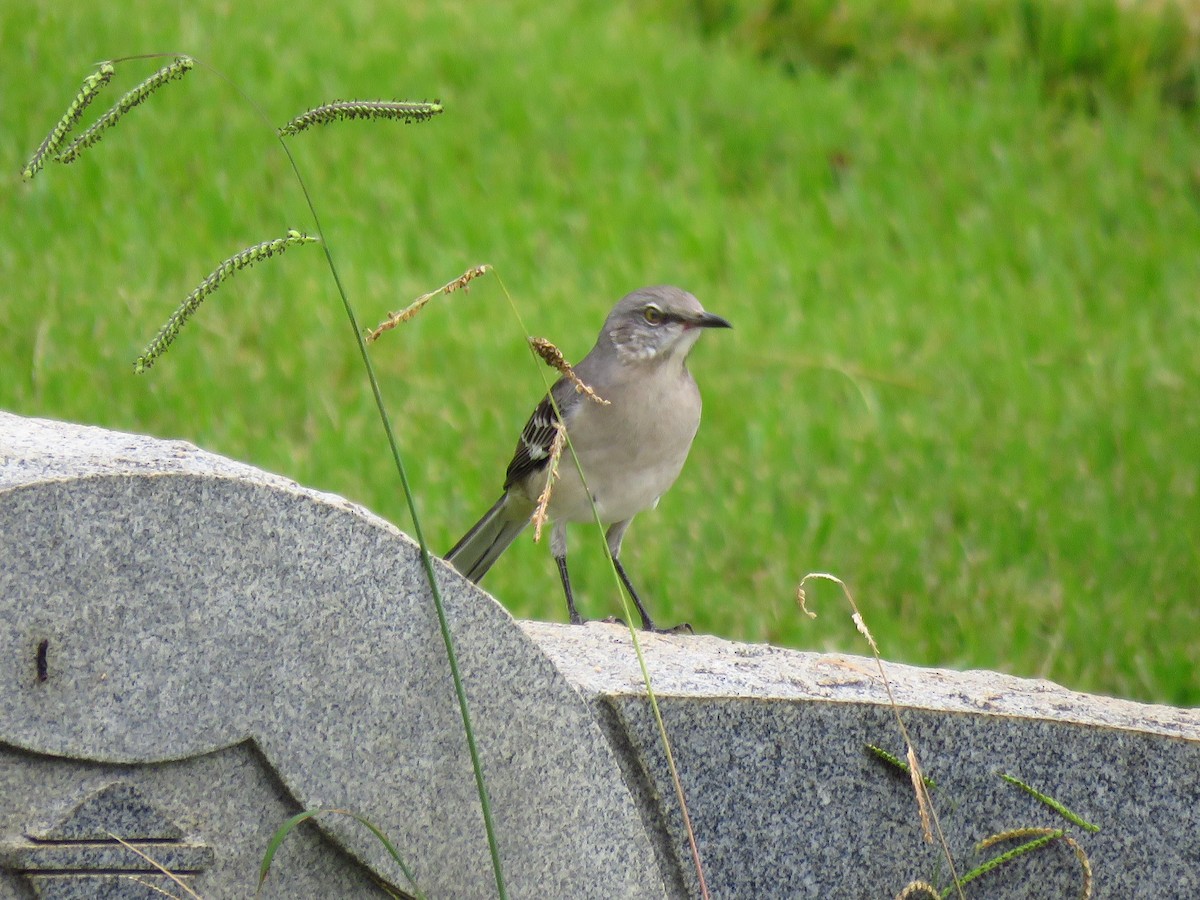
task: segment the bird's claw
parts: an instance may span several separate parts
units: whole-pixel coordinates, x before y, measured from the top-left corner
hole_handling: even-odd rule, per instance
[[[668,628],[660,628],[654,625],[652,620],[643,624],[642,630],[651,633],[667,635],[674,634],[695,634],[694,630],[690,623],[681,623],[675,626]],[[605,624],[616,624],[624,626],[626,623],[621,618],[614,616],[609,616],[602,620]]]
[[[656,627],[651,627],[645,630],[660,634],[695,634],[694,630],[690,623],[684,622],[669,628],[665,628],[661,629]]]

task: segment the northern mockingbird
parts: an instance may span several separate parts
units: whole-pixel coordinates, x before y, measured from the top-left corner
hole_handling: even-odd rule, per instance
[[[606,530],[606,540],[618,573],[640,613],[645,630],[656,629],[619,560],[622,540],[635,514],[653,507],[679,476],[700,422],[702,397],[685,363],[703,328],[731,328],[727,320],[705,311],[694,296],[676,287],[658,286],[635,291],[618,302],[608,316],[593,348],[575,368],[576,375],[610,405],[601,405],[578,391],[572,382],[562,377],[550,389],[582,469],[587,490],[565,448],[547,510],[553,522],[551,549],[560,573],[571,623],[583,622],[575,607],[567,567],[566,524],[593,520],[592,501]],[[541,401],[523,429],[504,482],[504,494],[444,558],[476,584],[528,524],[548,478],[551,448],[556,432],[556,413],[548,395]]]

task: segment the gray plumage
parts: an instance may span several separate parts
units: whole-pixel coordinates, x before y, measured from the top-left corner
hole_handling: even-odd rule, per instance
[[[618,560],[623,536],[636,513],[653,507],[679,476],[700,422],[702,398],[685,362],[703,328],[731,327],[725,319],[706,312],[694,296],[674,286],[644,287],[624,297],[608,315],[594,347],[574,369],[579,379],[610,404],[601,405],[577,391],[573,383],[562,377],[551,388],[602,523],[607,526],[608,547],[648,629],[654,627]],[[541,401],[523,430],[505,477],[504,494],[444,557],[467,578],[477,583],[528,524],[546,482],[551,446],[556,431],[554,407],[547,396]],[[593,520],[590,500],[568,451],[564,451],[547,510],[554,523],[550,544],[562,578],[572,621],[581,621],[575,609],[566,568],[566,524]]]

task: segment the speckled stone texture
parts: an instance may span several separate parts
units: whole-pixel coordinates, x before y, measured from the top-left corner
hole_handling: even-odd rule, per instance
[[[299,808],[334,806],[361,812],[391,836],[431,898],[495,897],[481,815],[433,608],[414,544],[391,526],[348,502],[182,444],[0,414],[0,897],[133,898],[181,892],[102,837],[110,829],[171,862],[204,900],[252,896],[263,851],[277,826]],[[903,756],[903,745],[873,660],[731,643],[707,636],[641,636],[683,784],[713,898],[893,898],[913,879],[948,882],[939,851],[923,842],[909,783],[864,749],[869,742]],[[438,563],[494,807],[510,897],[550,898],[684,897],[699,894],[680,815],[626,629],[515,623],[492,599]],[[934,800],[960,873],[1003,849],[975,849],[990,834],[1021,827],[1063,827],[1091,861],[1095,897],[1200,898],[1200,713],[1078,694],[1044,681],[886,665],[891,684],[927,772],[937,780]],[[383,897],[376,876],[404,889],[408,882],[364,828],[329,817],[295,832],[276,860],[264,897]],[[1061,841],[985,875],[965,890],[970,898],[1079,897],[1084,875],[1072,848]],[[1088,833],[997,775],[1017,776],[1101,827]]]
[[[138,831],[166,828],[164,851],[198,869],[188,883],[205,900],[252,897],[267,839],[288,815],[302,808],[339,807],[365,815],[390,836],[430,898],[496,896],[476,789],[432,601],[414,544],[393,527],[353,504],[183,444],[0,413],[0,898],[88,894],[54,880],[53,860],[129,862],[128,855],[77,844],[36,844],[85,820],[94,831],[98,816]],[[494,810],[509,893],[515,897],[663,897],[664,886],[651,842],[610,746],[585,701],[495,601],[437,563]],[[383,897],[372,873],[403,889],[409,884],[374,837],[351,820],[331,816],[298,830],[276,861],[264,897]],[[126,874],[94,873],[91,889],[113,897],[141,896]]]
[[[864,749],[869,742],[904,757],[904,746],[873,659],[799,652],[703,637],[642,635],[642,643],[688,803],[712,897],[889,898],[916,878],[946,884],[946,868],[937,849],[923,842],[910,783]],[[935,779],[934,802],[960,874],[1020,842],[977,853],[975,843],[994,833],[1021,827],[1065,828],[1091,860],[1095,898],[1200,898],[1200,712],[1079,694],[1053,684],[984,672],[952,672],[886,663],[889,680],[926,772]],[[671,895],[697,895],[697,885],[666,765],[627,631],[612,626],[521,623],[592,705],[621,755],[626,779],[638,796],[664,866]],[[1070,846],[1060,842],[984,875],[965,890],[969,898],[1080,898],[1083,872]],[[1003,771],[1053,797],[1102,830],[1090,834],[999,777]]]

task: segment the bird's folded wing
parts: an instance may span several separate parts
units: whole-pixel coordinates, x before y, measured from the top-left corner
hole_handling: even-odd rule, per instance
[[[505,489],[546,468],[557,429],[557,418],[554,407],[548,394],[538,405],[523,429],[513,457],[506,471]]]

